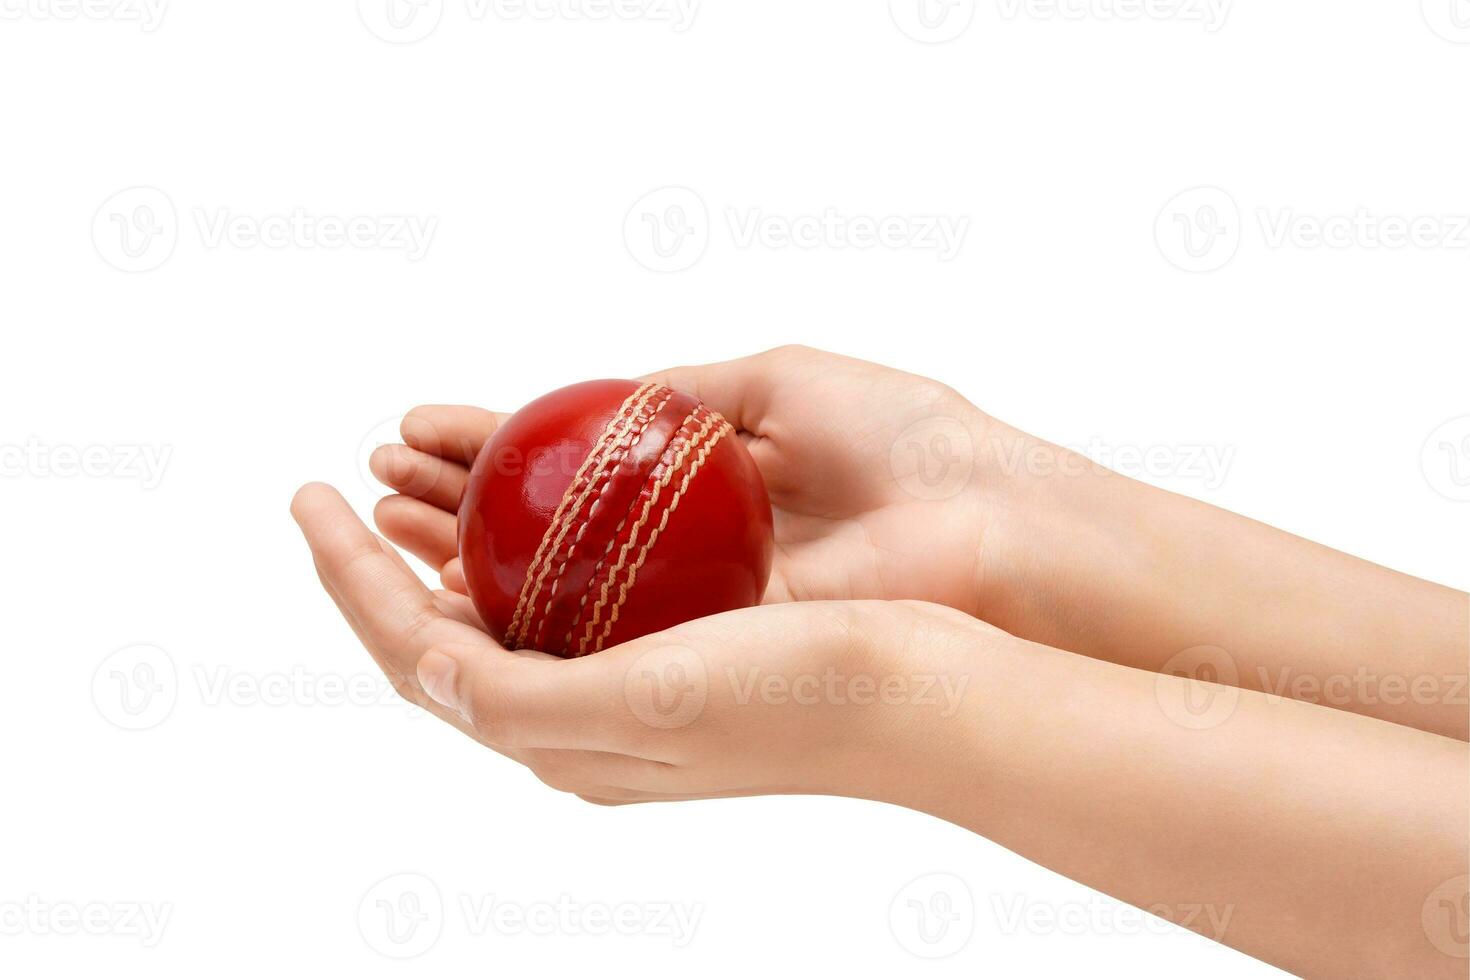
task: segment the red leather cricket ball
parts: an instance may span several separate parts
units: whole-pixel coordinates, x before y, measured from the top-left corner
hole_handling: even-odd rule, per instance
[[[459,548],[470,596],[492,635],[509,649],[528,648],[569,657],[580,656],[696,618],[759,603],[769,578],[773,547],[772,516],[766,490],[752,458],[729,422],[696,398],[657,384],[607,379],[572,385],[539,398],[508,419],[477,455],[459,511]]]

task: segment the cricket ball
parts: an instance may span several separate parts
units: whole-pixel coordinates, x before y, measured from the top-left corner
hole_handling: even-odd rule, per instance
[[[581,656],[700,617],[759,603],[768,581],[773,549],[772,516],[765,486],[751,456],[729,422],[693,396],[653,383],[606,379],[573,385],[540,397],[507,420],[477,455],[459,510],[459,548],[470,597],[493,637],[509,649],[527,648],[568,657]]]

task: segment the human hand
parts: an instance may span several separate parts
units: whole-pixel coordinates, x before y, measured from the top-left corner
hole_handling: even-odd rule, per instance
[[[977,614],[986,555],[985,520],[994,510],[995,492],[976,469],[976,451],[992,421],[955,392],[937,382],[862,361],[801,347],[785,347],[754,356],[708,366],[676,368],[646,378],[696,395],[735,424],[760,469],[773,503],[776,539],[774,568],[765,601],[876,599],[920,599]],[[465,591],[457,554],[455,513],[474,457],[506,416],[468,407],[430,406],[411,411],[402,424],[405,444],[381,447],[370,460],[373,473],[396,494],[381,501],[374,516],[384,535],[440,570],[446,588]]]
[[[310,484],[299,492],[291,508],[309,543],[323,585],[399,693],[472,737],[529,767],[544,783],[599,803],[623,803],[783,793],[841,794],[912,805],[936,741],[934,730],[962,709],[976,645],[1009,637],[950,609],[919,602],[810,602],[757,607],[703,619],[582,658],[564,660],[533,652],[507,652],[483,631],[467,598],[451,592],[431,593],[389,546],[372,534],[331,487]]]

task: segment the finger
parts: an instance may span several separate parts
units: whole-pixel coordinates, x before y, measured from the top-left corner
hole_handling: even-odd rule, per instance
[[[441,584],[448,590],[467,595],[468,587],[464,574],[462,560],[456,556],[445,564],[441,571]]]
[[[623,791],[661,794],[685,791],[685,776],[678,767],[662,762],[607,751],[534,749],[522,752],[522,760],[542,782],[560,791],[579,794],[614,787]]]
[[[439,607],[445,614],[482,632],[488,632],[481,617],[468,596],[462,593],[449,590],[436,590],[433,594]]]
[[[369,465],[373,474],[381,483],[403,495],[420,499],[445,511],[456,512],[468,478],[468,470],[464,465],[403,445],[391,444],[381,446],[371,454]]]
[[[452,514],[412,497],[395,495],[382,498],[374,508],[374,521],[385,537],[436,569],[441,569],[452,558],[457,557],[457,517]]]
[[[493,435],[496,429],[510,416],[468,406],[425,405],[415,408],[405,416],[401,428],[404,441],[411,448],[455,462],[470,466],[481,448]]]
[[[419,690],[442,710],[434,711],[492,746],[623,750],[603,739],[601,719],[612,715],[614,693],[600,671],[539,653],[508,653],[481,632],[444,613],[424,584],[363,525],[337,491],[319,483],[298,490],[291,509],[310,545],[323,583],[364,643],[404,697],[417,703]]]
[[[796,790],[785,791],[762,789],[743,790],[703,793],[667,794],[654,794],[622,789],[614,786],[598,788],[595,792],[577,795],[587,802],[602,806],[621,806],[651,803],[673,803],[744,798],[752,796],[786,795],[800,792]]]
[[[487,656],[476,647],[450,643],[436,646],[418,662],[418,679],[431,698],[465,717],[488,744],[517,748],[576,749],[619,754],[660,762],[674,762],[659,755],[651,743],[653,730],[632,720],[624,697],[623,677],[598,662],[598,656],[567,660],[534,653]]]
[[[694,395],[733,423],[738,429],[759,435],[763,434],[762,425],[769,413],[775,392],[794,377],[811,370],[813,360],[822,356],[819,352],[799,348],[783,347],[752,356],[705,365],[677,367],[647,375],[640,380],[656,382]]]
[[[640,801],[630,799],[626,800],[621,800],[594,796],[582,793],[577,796],[585,802],[595,805],[605,807],[618,807],[632,805]]]
[[[325,590],[336,605],[344,619],[353,630],[388,679],[397,693],[405,700],[426,710],[472,737],[476,736],[468,722],[456,713],[433,701],[424,691],[413,673],[404,673],[402,668],[383,658],[377,653],[366,631],[358,621],[354,612],[342,599],[335,589],[318,568],[319,577]]]
[[[413,676],[415,663],[433,643],[478,638],[488,644],[490,639],[443,615],[426,587],[399,557],[389,554],[380,539],[366,528],[337,491],[323,484],[311,484],[299,490],[291,509],[308,542],[321,577],[373,655],[392,675]]]

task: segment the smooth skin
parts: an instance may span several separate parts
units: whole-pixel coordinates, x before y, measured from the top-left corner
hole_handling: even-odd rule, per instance
[[[405,445],[378,450],[372,467],[396,494],[378,504],[376,519],[387,538],[441,569],[446,589],[432,593],[328,486],[308,485],[292,502],[325,588],[403,696],[528,767],[551,786],[606,804],[784,793],[820,793],[888,801],[953,821],[1071,877],[1290,970],[1307,975],[1464,977],[1467,961],[1427,905],[1462,898],[1470,851],[1470,750],[1452,679],[1467,672],[1468,597],[1342,555],[1263,526],[1083,465],[1074,473],[1034,465],[1050,448],[988,418],[943,385],[823,352],[785,348],[749,359],[653,376],[702,397],[740,428],[771,490],[779,543],[766,605],[712,617],[572,662],[499,648],[483,630],[466,596],[454,551],[455,508],[472,459],[503,416],[471,408],[425,407],[404,419]],[[969,433],[970,476],[961,493],[936,501],[914,496],[893,447],[933,418]],[[1374,686],[1351,685],[1327,707],[1295,699],[1312,691],[1272,678],[1356,669],[1446,682],[1391,705]],[[1203,647],[1236,672],[1237,687],[1174,675],[1179,651]]]

